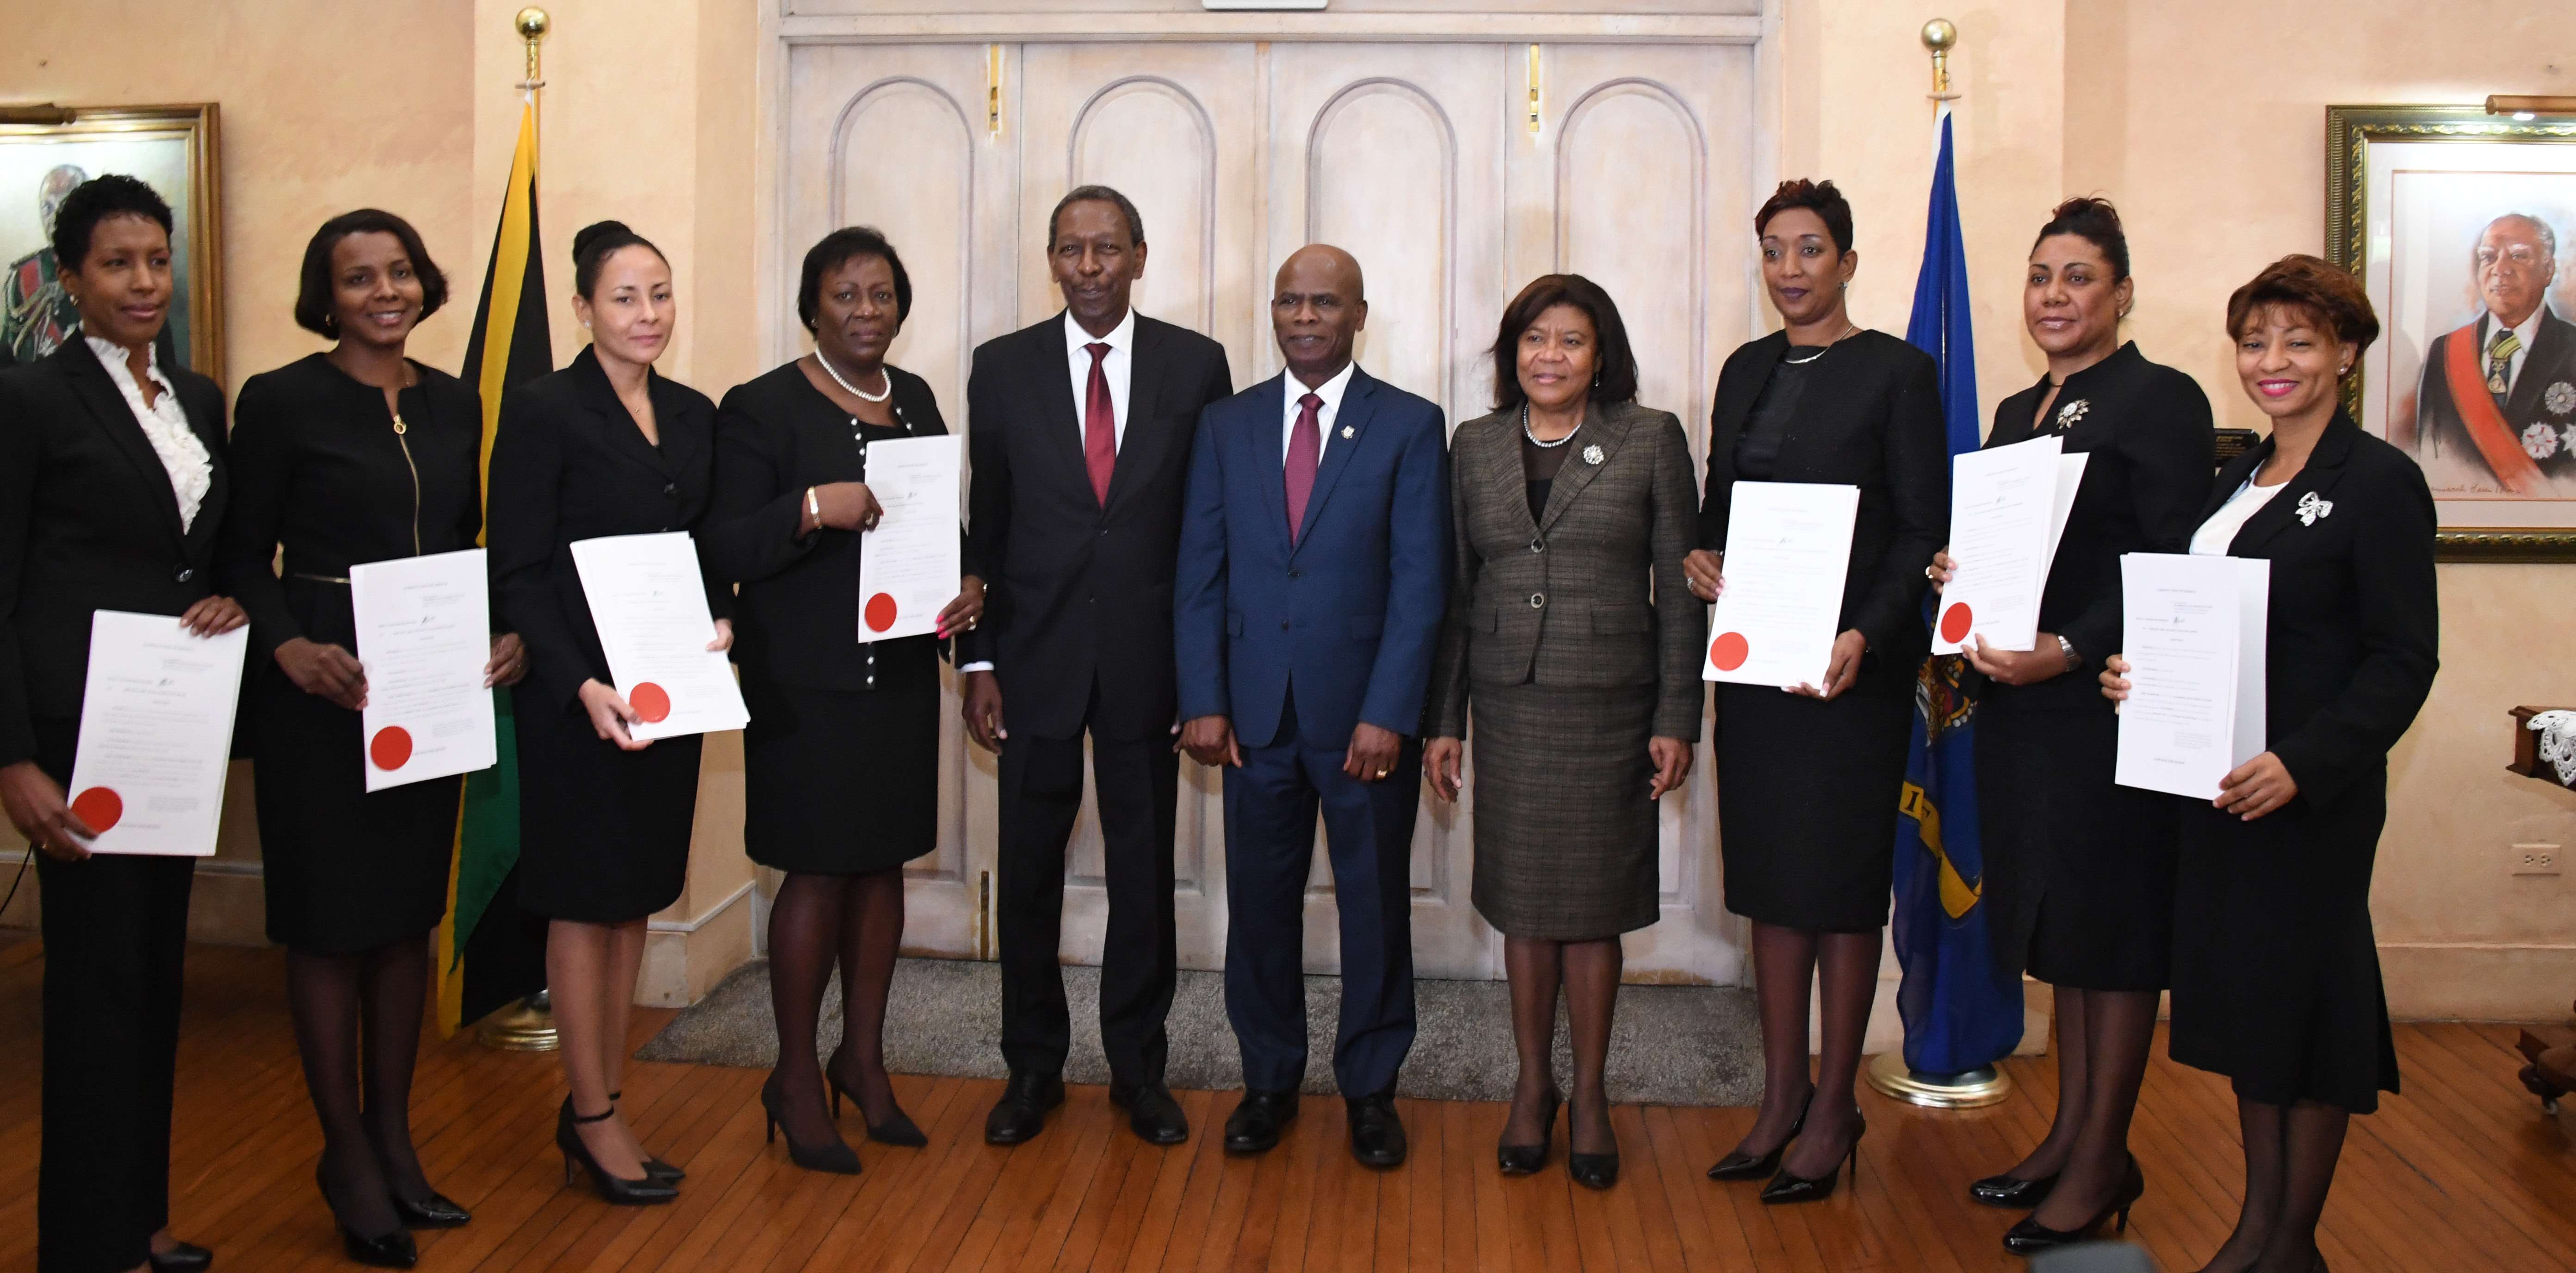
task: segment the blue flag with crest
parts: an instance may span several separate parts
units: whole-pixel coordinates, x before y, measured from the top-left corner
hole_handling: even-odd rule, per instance
[[[1965,659],[1954,655],[1927,657],[1918,677],[1914,728],[1900,800],[1894,875],[1893,945],[1903,973],[1898,995],[1907,1066],[1917,1073],[1947,1075],[1978,1069],[2012,1052],[2023,1032],[2023,1007],[2018,978],[1999,977],[1991,966],[1981,900],[1983,870],[1974,761],[1975,703],[1965,684]],[[1950,455],[1976,451],[1981,444],[1966,266],[1955,186],[1951,119],[1945,104],[1940,115],[1925,250],[1906,339],[1936,359]]]

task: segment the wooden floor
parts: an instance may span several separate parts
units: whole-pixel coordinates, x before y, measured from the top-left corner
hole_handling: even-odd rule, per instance
[[[1964,1183],[2008,1164],[2044,1130],[2053,1073],[2047,1061],[2009,1063],[2021,1094],[1991,1111],[1935,1114],[1863,1094],[1870,1125],[1857,1186],[1818,1206],[1762,1208],[1750,1187],[1711,1184],[1701,1172],[1749,1126],[1750,1111],[1622,1108],[1614,1115],[1628,1172],[1603,1195],[1569,1185],[1559,1161],[1539,1177],[1506,1180],[1492,1168],[1502,1106],[1403,1102],[1414,1154],[1404,1169],[1374,1174],[1347,1158],[1337,1102],[1310,1100],[1283,1148],[1256,1160],[1228,1159],[1214,1137],[1233,1095],[1183,1093],[1197,1136],[1178,1149],[1147,1148],[1127,1133],[1098,1088],[1079,1088],[1042,1139],[1012,1151],[984,1146],[980,1125],[996,1082],[898,1077],[899,1095],[933,1140],[924,1151],[860,1144],[867,1170],[855,1179],[802,1173],[762,1141],[758,1070],[637,1063],[625,1080],[627,1108],[649,1145],[692,1172],[676,1205],[623,1211],[566,1187],[550,1131],[560,1092],[551,1058],[487,1051],[462,1038],[426,1045],[415,1098],[415,1126],[433,1179],[477,1216],[465,1229],[420,1235],[424,1270],[1318,1270],[2009,1270],[2024,1267],[1996,1244],[2012,1216],[1966,1203]],[[2356,1122],[2326,1222],[2325,1252],[2337,1271],[2576,1269],[2576,1158],[2560,1130],[2515,1083],[2510,1027],[2427,1024],[2398,1031],[2408,1093]],[[310,1173],[319,1148],[286,1022],[279,952],[193,948],[173,1152],[174,1228],[237,1272],[345,1268]],[[2223,1083],[2162,1060],[2148,1078],[2134,1144],[2150,1185],[2132,1230],[2166,1269],[2196,1268],[2226,1232],[2239,1184],[2232,1103]],[[39,944],[23,940],[0,951],[0,1272],[32,1270],[38,1133]],[[648,1011],[635,1024],[640,1045],[669,1015]]]

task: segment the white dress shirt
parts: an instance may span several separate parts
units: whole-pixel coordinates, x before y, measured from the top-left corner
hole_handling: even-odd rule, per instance
[[[2512,328],[2519,345],[2510,358],[2506,376],[2506,392],[2509,397],[2530,352],[2548,305],[2544,301],[2520,324]],[[2482,316],[2477,328],[2480,338],[2475,365],[2482,379],[2485,375],[2489,364],[2488,351],[2494,340],[2499,318],[2490,312]]]
[[[2190,542],[2189,551],[2192,555],[2228,555],[2234,539],[2247,521],[2290,485],[2288,479],[2271,486],[2257,486],[2250,477],[2198,529]]]
[[[1282,374],[1285,386],[1281,448],[1284,462],[1292,442],[1295,424],[1301,413],[1300,397],[1311,392],[1323,401],[1318,413],[1319,436],[1318,461],[1331,442],[1339,404],[1345,395],[1356,367],[1355,362],[1347,365],[1322,385],[1310,389],[1291,372]]]
[[[1076,321],[1068,309],[1062,321],[1067,339],[1070,382],[1077,426],[1086,429],[1092,355],[1086,346],[1098,342],[1111,346],[1101,365],[1113,405],[1113,450],[1121,446],[1128,421],[1133,347],[1135,336],[1135,314],[1131,307],[1111,332],[1095,338]]]
[[[211,456],[200,438],[193,431],[171,383],[158,366],[157,349],[148,347],[147,376],[160,390],[149,406],[130,369],[124,347],[84,334],[84,339],[115,383],[164,468],[175,494],[184,531],[191,527],[211,486]]]

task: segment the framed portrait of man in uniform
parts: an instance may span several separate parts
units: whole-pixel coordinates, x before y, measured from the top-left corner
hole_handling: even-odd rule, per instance
[[[2347,390],[2347,404],[2363,427],[2408,451],[2422,465],[2440,511],[2442,557],[2453,560],[2576,560],[2576,119],[2518,119],[2464,106],[2336,106],[2328,109],[2328,242],[2330,259],[2360,275],[2384,328]]]
[[[54,351],[71,332],[78,315],[63,293],[50,241],[54,211],[72,188],[93,177],[118,172],[146,181],[172,207],[174,300],[159,352],[164,361],[222,379],[218,115],[215,104],[140,107],[0,106],[0,270],[0,365],[35,361]]]

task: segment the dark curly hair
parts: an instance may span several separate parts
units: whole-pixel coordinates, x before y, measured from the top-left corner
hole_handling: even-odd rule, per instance
[[[2334,333],[2339,342],[2354,347],[2355,363],[2380,334],[2380,324],[2358,277],[2310,254],[2292,254],[2270,264],[2230,297],[2225,315],[2230,338],[2242,338],[2263,309],[2276,305],[2297,309]]]
[[[823,276],[855,258],[871,256],[884,260],[892,273],[897,303],[897,330],[911,311],[913,296],[912,284],[901,258],[882,233],[873,227],[861,226],[836,229],[819,240],[804,257],[797,296],[797,314],[808,332],[817,330],[820,287]]]
[[[1522,336],[1546,310],[1558,305],[1571,305],[1588,315],[1596,332],[1596,378],[1590,392],[1594,400],[1613,403],[1633,400],[1638,392],[1638,370],[1622,320],[1612,298],[1599,285],[1579,274],[1548,274],[1535,279],[1520,292],[1504,311],[1493,348],[1497,411],[1520,406],[1528,399],[1517,378],[1517,351]]]
[[[370,208],[344,213],[325,222],[308,243],[301,266],[299,292],[292,312],[297,325],[331,339],[340,335],[335,314],[332,257],[340,240],[358,233],[386,233],[398,239],[424,292],[419,318],[425,320],[443,306],[449,297],[448,281],[429,256],[416,229],[404,218],[386,211]]]
[[[174,229],[174,214],[166,201],[145,182],[129,175],[108,173],[84,182],[68,193],[59,205],[50,240],[59,269],[78,272],[86,261],[96,226],[104,221],[121,216],[137,216],[156,222],[168,236]]]
[[[1793,208],[1806,208],[1815,212],[1824,222],[1838,252],[1847,253],[1852,249],[1854,239],[1851,211],[1847,201],[1831,180],[1817,182],[1802,178],[1781,182],[1773,194],[1754,215],[1753,224],[1758,239],[1774,216]]]
[[[2058,235],[2073,235],[2091,242],[2104,256],[2112,270],[2111,282],[2116,283],[2129,277],[2130,269],[2129,251],[2119,214],[2109,200],[2097,197],[2081,196],[2065,200],[2052,210],[2051,219],[2043,226],[2034,240],[2033,251],[2048,238]]]

